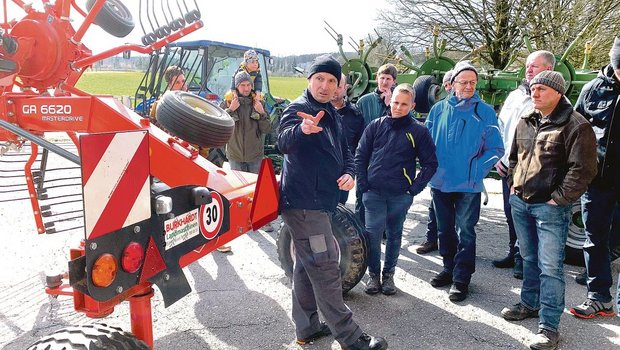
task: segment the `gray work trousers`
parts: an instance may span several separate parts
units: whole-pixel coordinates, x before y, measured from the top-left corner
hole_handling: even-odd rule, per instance
[[[360,327],[353,321],[352,312],[344,302],[337,251],[334,241],[329,214],[324,211],[316,210],[288,209],[282,211],[282,217],[284,222],[290,229],[295,249],[295,261],[293,275],[292,300],[292,317],[296,327],[296,335],[298,339],[306,338],[319,330],[320,326],[317,306],[335,338],[340,344],[348,345],[354,343],[362,334]]]

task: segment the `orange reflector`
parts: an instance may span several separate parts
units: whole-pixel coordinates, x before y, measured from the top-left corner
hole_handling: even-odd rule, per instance
[[[116,260],[113,255],[109,254],[103,254],[96,260],[93,266],[92,271],[92,281],[95,286],[103,288],[110,286],[114,280],[117,272],[118,266]]]
[[[121,264],[123,270],[129,273],[135,273],[139,269],[143,262],[144,258],[144,252],[143,248],[138,242],[132,242],[128,245],[127,245],[123,251],[122,257]]]

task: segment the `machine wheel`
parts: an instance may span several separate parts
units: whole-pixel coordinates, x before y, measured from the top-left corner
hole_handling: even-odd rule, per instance
[[[149,350],[150,348],[146,343],[136,338],[133,334],[123,331],[119,328],[105,325],[106,324],[92,324],[88,325],[78,326],[61,329],[31,345],[27,350],[45,350],[49,349],[60,350],[85,349],[92,350],[104,349],[113,350],[127,350],[140,349]]]
[[[338,252],[338,257],[341,274],[343,294],[347,292],[357,285],[362,278],[367,268],[367,262],[366,258],[367,254],[366,244],[361,224],[358,219],[351,211],[341,204],[339,204],[331,218],[332,229],[334,234],[336,247]],[[292,278],[295,255],[294,247],[291,237],[290,230],[286,224],[283,224],[277,239],[278,256],[282,267],[287,277]]]
[[[203,147],[213,148],[222,147],[226,145],[233,133],[235,124],[233,120],[223,109],[196,95],[181,91],[167,91],[157,104],[156,117],[158,122],[172,134],[190,143]]]
[[[572,206],[571,215],[569,226],[568,235],[565,247],[565,263],[578,266],[584,266],[583,245],[586,239],[586,236],[584,230],[584,225],[581,214],[581,205],[580,201],[575,201]]]
[[[119,0],[107,0],[95,19],[95,23],[108,33],[114,36],[121,38],[127,36],[135,27],[131,13],[125,5]],[[88,0],[86,4],[88,11],[91,10],[96,0]]]
[[[424,114],[428,113],[433,105],[438,101],[441,93],[441,86],[437,84],[434,76],[428,75],[423,75],[415,79],[413,86],[415,93],[415,104],[416,102],[415,110],[416,112]]]

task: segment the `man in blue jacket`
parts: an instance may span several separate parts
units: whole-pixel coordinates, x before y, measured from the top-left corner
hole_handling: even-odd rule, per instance
[[[439,167],[430,182],[434,208],[438,224],[440,253],[443,259],[443,270],[429,281],[433,287],[442,287],[452,284],[449,294],[450,301],[464,301],[468,294],[471,277],[475,271],[476,235],[474,227],[479,219],[483,179],[503,154],[504,149],[496,115],[492,107],[483,102],[476,92],[477,70],[467,62],[462,61],[455,65],[451,80],[453,94],[432,107],[426,122],[435,144]]]
[[[598,171],[596,176],[581,199],[583,220],[587,237],[583,249],[586,267],[588,292],[585,302],[569,310],[576,317],[588,319],[597,316],[615,316],[612,297],[610,290],[612,283],[611,265],[609,256],[610,242],[610,230],[615,206],[620,203],[620,45],[620,37],[616,37],[610,52],[610,64],[603,68],[594,80],[585,85],[576,103],[575,110],[588,119],[594,128],[597,140]]]
[[[401,246],[403,224],[414,197],[424,189],[438,167],[433,141],[427,129],[415,121],[411,113],[415,105],[415,94],[410,84],[400,84],[393,92],[391,99],[391,116],[385,116],[370,122],[363,134],[356,152],[355,159],[359,187],[363,195],[363,201],[366,213],[366,227],[368,251],[368,263],[370,279],[365,290],[369,295],[381,292],[386,295],[396,294],[393,278]],[[381,240],[384,230],[387,235],[384,266],[381,271]],[[420,159],[421,169],[416,177],[416,159]],[[378,274],[382,271],[381,281]]]
[[[366,335],[353,320],[351,311],[343,301],[338,255],[330,222],[330,214],[337,206],[340,190],[350,190],[354,185],[354,163],[346,141],[340,118],[330,102],[334,95],[341,77],[341,65],[332,56],[324,55],[316,58],[308,72],[308,88],[284,110],[279,127],[278,146],[284,157],[281,184],[280,208],[283,220],[290,230],[295,249],[296,261],[293,272],[292,317],[296,327],[297,344],[305,344],[332,333],[343,349],[356,350],[374,350],[387,349],[387,342],[382,338]],[[325,318],[326,324],[319,322],[318,308]]]

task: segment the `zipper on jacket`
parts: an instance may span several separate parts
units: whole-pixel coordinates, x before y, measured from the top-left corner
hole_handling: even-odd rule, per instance
[[[406,177],[408,181],[410,186],[412,185],[412,181],[410,177],[409,177],[407,173],[406,168],[403,168],[403,172],[405,177]]]
[[[536,122],[535,134],[533,139],[534,141],[530,147],[529,154],[530,154],[528,158],[527,166],[523,172],[522,173],[522,177],[521,179],[523,188],[522,189],[521,195],[524,197],[525,195],[525,190],[524,186],[525,182],[525,178],[530,166],[534,149],[536,144],[536,141],[542,125],[541,119],[537,119]],[[521,199],[525,200],[525,198]],[[514,187],[514,182],[513,185]]]
[[[407,131],[406,136],[410,141],[412,144],[412,146],[415,150],[415,143],[412,135],[409,131],[408,133]]]

